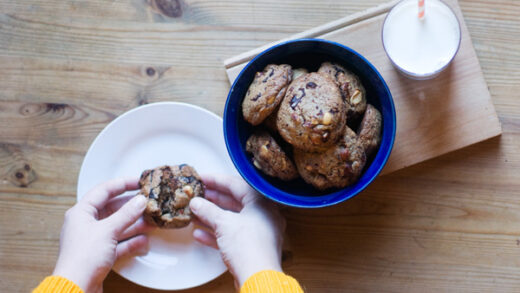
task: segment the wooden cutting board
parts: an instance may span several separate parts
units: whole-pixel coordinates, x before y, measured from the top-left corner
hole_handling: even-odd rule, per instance
[[[389,173],[499,135],[502,131],[493,103],[457,0],[444,0],[447,4],[453,8],[461,24],[462,39],[460,50],[450,66],[434,79],[426,81],[417,81],[406,78],[396,71],[387,57],[382,46],[381,32],[384,19],[388,11],[399,1],[393,1],[303,32],[225,60],[224,64],[231,84],[245,65],[256,55],[273,45],[284,41],[301,38],[321,38],[341,43],[359,52],[371,62],[383,76],[391,91],[395,102],[397,118],[397,128],[395,144],[389,160],[382,173]]]

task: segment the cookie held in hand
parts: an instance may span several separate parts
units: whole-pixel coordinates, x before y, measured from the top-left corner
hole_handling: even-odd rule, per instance
[[[146,208],[143,215],[146,222],[161,228],[181,228],[187,226],[191,221],[192,217],[192,213],[189,207],[189,203],[192,198],[199,196],[204,197],[204,186],[200,177],[193,167],[185,164],[169,166],[167,165],[148,170],[143,172],[139,181],[140,191],[148,200]]]

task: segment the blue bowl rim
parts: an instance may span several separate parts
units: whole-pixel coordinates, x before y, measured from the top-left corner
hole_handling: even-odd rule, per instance
[[[377,69],[363,56],[349,47],[336,42],[317,38],[301,38],[303,39],[290,40],[272,46],[261,52],[246,64],[235,79],[228,94],[224,110],[223,121],[223,128],[225,143],[230,157],[237,170],[243,179],[258,192],[267,198],[283,205],[300,208],[319,208],[331,206],[345,201],[359,194],[370,184],[375,180],[385,166],[392,151],[394,145],[396,129],[396,117],[395,106],[393,101],[393,97],[385,81]],[[254,185],[244,173],[238,164],[229,144],[227,126],[226,128],[227,121],[228,109],[230,106],[230,98],[236,84],[240,79],[247,68],[257,60],[267,53],[279,47],[300,42],[315,42],[326,43],[340,47],[350,52],[358,57],[369,67],[374,71],[379,79],[382,83],[389,97],[390,111],[392,113],[391,134],[391,139],[386,153],[379,167],[373,173],[370,179],[368,180],[355,191],[347,196],[337,198],[336,200],[324,203],[314,203],[311,205],[299,204],[282,201],[270,195],[263,193],[258,187]],[[290,193],[284,191],[277,188],[278,192],[283,194],[288,197],[295,196]],[[336,191],[322,196],[328,196],[341,193],[342,189]]]

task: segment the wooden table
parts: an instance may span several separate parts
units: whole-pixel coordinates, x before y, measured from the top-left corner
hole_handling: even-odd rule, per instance
[[[34,0],[14,1],[0,0],[0,292],[27,292],[52,271],[57,256],[59,235],[64,211],[75,203],[75,192],[79,168],[88,147],[102,128],[121,113],[142,104],[160,101],[180,101],[199,105],[221,115],[229,86],[222,64],[224,59],[266,43],[381,3],[386,0],[269,1],[147,0],[120,1]],[[503,127],[502,136],[379,178],[361,195],[338,206],[315,210],[289,209],[284,211],[288,221],[284,267],[287,272],[297,278],[308,292],[421,292],[425,291],[466,292],[512,292],[520,289],[520,6],[516,0],[465,0],[460,3]],[[111,273],[105,283],[105,292],[152,292]],[[213,282],[187,292],[232,292],[232,276],[225,274]]]

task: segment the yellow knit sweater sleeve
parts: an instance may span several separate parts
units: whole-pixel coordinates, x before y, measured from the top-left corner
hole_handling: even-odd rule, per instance
[[[274,271],[270,270],[266,270],[256,273],[248,278],[241,288],[240,293],[258,293],[262,292],[283,293],[304,293],[298,282],[293,278],[281,272]]]
[[[38,287],[33,290],[33,293],[83,293],[83,290],[73,282],[63,277],[57,276],[49,276],[42,281]]]
[[[240,291],[240,293],[253,293],[262,292],[285,293],[304,293],[297,281],[293,278],[280,272],[268,270],[265,271],[261,271],[253,275],[245,282]],[[42,281],[38,287],[33,290],[33,293],[84,293],[78,286],[68,279],[58,276],[49,276]]]

